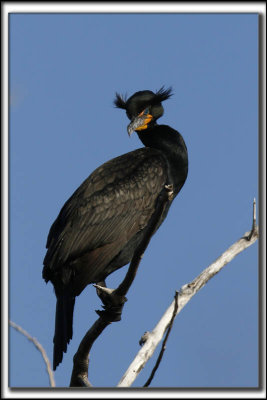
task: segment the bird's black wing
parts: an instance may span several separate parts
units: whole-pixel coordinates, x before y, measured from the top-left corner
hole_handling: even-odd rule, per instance
[[[52,271],[56,272],[64,265],[84,258],[84,265],[87,272],[81,271],[77,262],[77,274],[82,273],[87,283],[94,281],[94,277],[102,267],[115,257],[125,245],[136,233],[144,228],[151,217],[155,208],[156,199],[167,181],[167,167],[165,159],[158,150],[149,148],[142,148],[111,160],[107,162],[94,171],[82,184],[65,204],[50,230],[47,242],[48,250],[44,261],[45,267]]]

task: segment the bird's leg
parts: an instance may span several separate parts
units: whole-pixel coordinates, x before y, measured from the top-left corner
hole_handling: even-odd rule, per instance
[[[99,316],[103,317],[109,321],[109,322],[113,322],[120,321],[123,307],[127,299],[125,296],[121,296],[116,294],[114,289],[107,288],[105,281],[101,281],[94,285],[93,286],[97,289],[97,294],[103,303],[102,308],[103,306],[104,310],[96,310],[96,312]]]

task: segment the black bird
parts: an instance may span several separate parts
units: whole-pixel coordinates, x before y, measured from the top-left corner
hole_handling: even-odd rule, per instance
[[[131,122],[128,126],[129,135],[135,130],[144,147],[110,160],[99,167],[85,180],[64,205],[50,230],[47,241],[47,252],[44,260],[43,277],[46,282],[52,281],[57,299],[54,344],[53,370],[62,361],[63,353],[67,351],[67,345],[72,337],[73,314],[75,299],[88,284],[104,281],[107,276],[130,262],[137,247],[144,236],[155,207],[159,195],[166,185],[172,185],[174,199],[184,184],[188,170],[188,158],[186,145],[180,133],[166,125],[158,125],[157,120],[164,112],[161,102],[169,98],[172,90],[162,88],[155,93],[149,90],[139,91],[127,99],[116,93],[115,106],[124,109]],[[157,228],[162,223],[168,212],[170,201],[163,214]]]

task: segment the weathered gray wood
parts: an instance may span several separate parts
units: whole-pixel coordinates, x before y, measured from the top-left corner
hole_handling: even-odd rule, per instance
[[[178,301],[178,308],[176,316],[183,308],[198,291],[215,275],[237,255],[255,242],[258,237],[258,228],[255,224],[255,203],[254,201],[253,221],[252,230],[246,233],[232,245],[208,267],[204,270],[191,282],[182,286],[179,292]],[[173,301],[168,308],[158,323],[152,331],[146,334],[146,341],[125,373],[117,386],[120,387],[130,387],[147,362],[151,357],[162,338],[171,320],[173,313],[175,302]]]

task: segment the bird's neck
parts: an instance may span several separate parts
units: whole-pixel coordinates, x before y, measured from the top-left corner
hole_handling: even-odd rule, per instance
[[[175,195],[177,194],[183,185],[186,179],[188,170],[188,160],[187,149],[183,138],[179,132],[170,127],[166,125],[160,125],[154,124],[153,126],[143,131],[138,132],[138,135],[143,144],[147,147],[158,149],[162,153],[164,157],[167,162],[169,170],[169,175],[171,182],[174,186]]]

